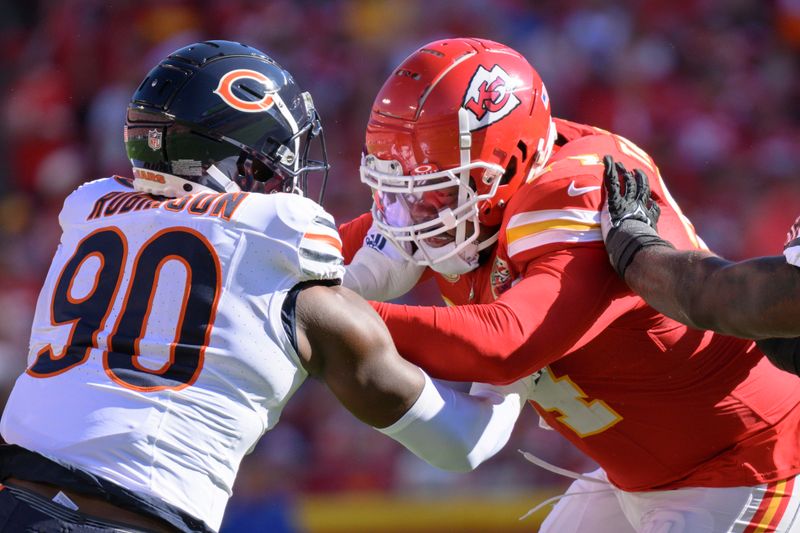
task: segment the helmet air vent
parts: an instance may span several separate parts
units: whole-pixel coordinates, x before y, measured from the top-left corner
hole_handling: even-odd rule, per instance
[[[395,75],[409,77],[415,80],[417,80],[421,79],[421,75],[419,73],[408,71],[410,70],[404,69],[398,69],[395,73]]]
[[[172,81],[168,79],[161,84],[161,85],[158,89],[158,93],[159,95],[163,95],[166,90],[172,85]]]
[[[527,158],[527,147],[525,143],[521,140],[520,140],[517,145],[521,153],[521,162],[525,162]]]
[[[427,53],[433,55],[437,57],[444,57],[444,53],[440,52],[436,50],[425,48],[422,49],[418,51],[421,53]]]

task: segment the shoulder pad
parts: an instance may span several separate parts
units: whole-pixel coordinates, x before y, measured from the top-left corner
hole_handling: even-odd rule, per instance
[[[64,201],[59,217],[59,222],[62,228],[66,228],[67,226],[85,221],[89,212],[96,201],[106,194],[116,191],[133,191],[132,187],[126,179],[118,176],[103,178],[81,184],[71,193],[67,197]]]
[[[600,227],[600,211],[602,207],[602,162],[590,155],[560,160],[552,164],[548,171],[524,186],[517,192],[507,208],[500,238],[510,260],[519,265],[549,252],[579,245],[602,245],[602,235]]]
[[[344,261],[342,253],[342,244],[333,217],[318,204],[311,200],[295,194],[278,193],[269,195],[257,194],[249,194],[247,203],[240,216],[240,222],[294,248],[296,252],[296,264],[300,271],[300,281],[319,279],[324,280],[341,280],[344,274]]]

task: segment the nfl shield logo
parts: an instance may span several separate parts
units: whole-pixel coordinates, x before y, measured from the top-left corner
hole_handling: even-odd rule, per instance
[[[162,145],[162,131],[153,129],[148,131],[148,145],[152,150],[156,151],[161,149]]]

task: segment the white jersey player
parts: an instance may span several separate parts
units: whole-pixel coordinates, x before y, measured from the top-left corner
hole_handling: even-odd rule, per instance
[[[241,459],[278,421],[285,404],[309,375],[320,377],[348,409],[436,466],[458,470],[471,469],[503,446],[527,396],[529,382],[502,387],[475,387],[472,396],[447,390],[398,356],[383,323],[367,303],[340,285],[344,272],[341,245],[332,217],[314,202],[299,195],[309,170],[326,170],[327,164],[308,160],[308,143],[321,136],[321,127],[308,95],[299,91],[288,73],[259,51],[233,42],[211,41],[177,50],[149,73],[129,105],[125,139],[135,178],[106,178],[83,185],[68,197],[59,218],[63,233],[36,308],[26,372],[18,378],[0,423],[6,446],[0,447],[0,527],[68,528],[72,531],[214,531],[219,528]],[[13,522],[3,522],[3,508],[21,508]]]

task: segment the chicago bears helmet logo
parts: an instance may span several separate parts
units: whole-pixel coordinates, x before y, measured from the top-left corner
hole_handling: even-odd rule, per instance
[[[274,105],[274,99],[272,94],[275,89],[272,80],[262,73],[248,69],[237,69],[229,72],[222,76],[217,87],[213,92],[219,96],[225,103],[231,107],[240,111],[252,113],[261,112],[268,110]],[[264,95],[257,100],[245,100],[236,95],[233,90],[234,84],[244,79],[251,79],[256,81],[263,85],[265,90]]]
[[[506,116],[521,103],[519,99],[513,92],[519,86],[520,81],[514,79],[497,64],[490,71],[480,65],[473,75],[466,93],[463,106],[470,112],[470,132],[487,126],[500,120]]]
[[[498,65],[493,66],[491,70],[486,70],[481,64],[472,76],[464,100],[464,107],[469,113],[470,131],[478,130],[496,122],[511,113],[521,102],[513,92],[520,86],[520,80],[514,79]]]

